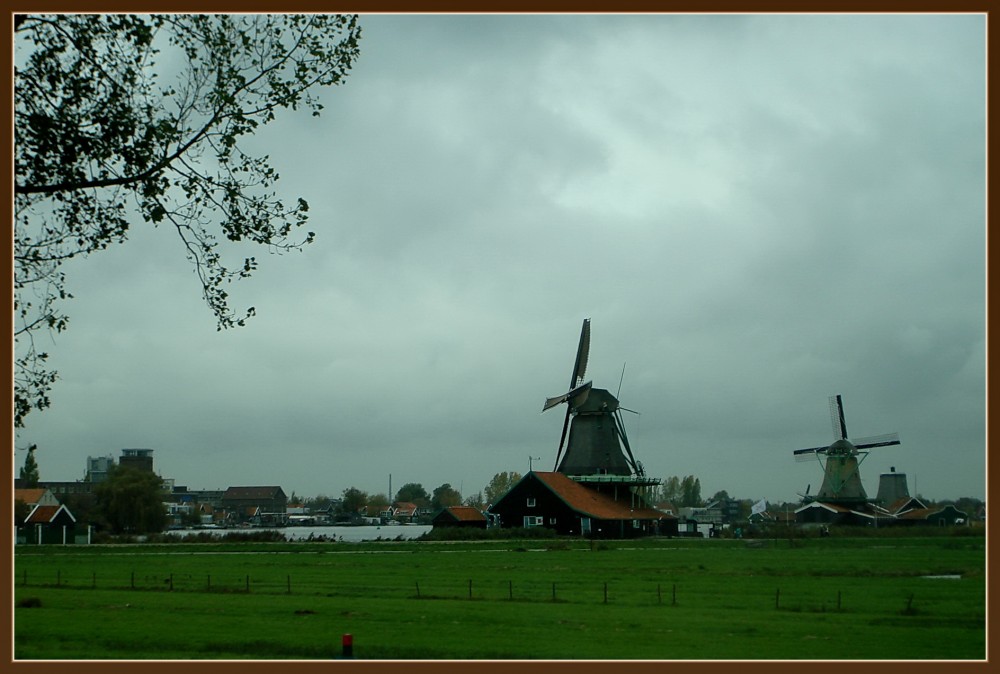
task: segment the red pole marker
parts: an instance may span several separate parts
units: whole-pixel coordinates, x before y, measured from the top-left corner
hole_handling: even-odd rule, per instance
[[[353,658],[353,636],[350,634],[344,634],[342,637],[342,658]]]

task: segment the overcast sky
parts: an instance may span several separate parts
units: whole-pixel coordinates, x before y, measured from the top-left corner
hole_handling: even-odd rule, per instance
[[[472,495],[500,471],[552,470],[563,419],[563,407],[541,414],[543,400],[567,388],[583,318],[593,319],[588,380],[619,392],[633,451],[652,477],[697,475],[706,498],[721,489],[738,498],[790,500],[823,480],[818,463],[794,461],[792,450],[833,442],[827,398],[842,393],[851,438],[898,431],[902,445],[872,450],[860,469],[869,497],[891,466],[907,474],[910,492],[932,498],[985,497],[985,18],[979,15],[603,16],[364,16],[360,58],[346,85],[325,91],[323,117],[287,113],[245,145],[272,158],[283,195],[307,198],[317,241],[302,254],[259,256],[260,272],[233,288],[234,308],[258,310],[246,328],[218,333],[175,232],[137,226],[130,242],[68,266],[70,329],[46,347],[60,375],[49,410],[31,414],[17,444],[35,443],[42,480],[82,480],[87,456],[119,456],[122,448],[153,448],[155,471],[193,490],[279,484],[287,494],[339,496],[350,485],[374,494],[417,481],[429,492],[444,482]]]

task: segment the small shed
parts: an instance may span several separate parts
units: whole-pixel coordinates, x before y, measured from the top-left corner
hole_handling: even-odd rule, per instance
[[[487,518],[479,509],[469,506],[453,506],[445,508],[441,511],[433,518],[432,523],[434,527],[448,527],[481,528],[485,529],[487,525]]]
[[[64,505],[37,505],[25,520],[26,543],[43,544],[66,544],[75,542],[75,531],[76,519]]]

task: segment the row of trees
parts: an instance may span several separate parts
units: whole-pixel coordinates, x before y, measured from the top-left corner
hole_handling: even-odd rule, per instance
[[[702,501],[700,480],[691,474],[682,478],[675,476],[671,476],[665,479],[662,484],[652,489],[650,500],[654,503],[669,502],[679,507],[698,507],[706,504]]]
[[[462,494],[449,483],[444,483],[429,493],[422,484],[413,482],[404,484],[391,499],[386,493],[371,494],[353,486],[347,488],[342,492],[338,512],[343,515],[352,515],[366,507],[383,508],[396,503],[412,503],[419,508],[437,511],[450,506],[463,505],[484,509],[496,501],[521,479],[521,473],[504,471],[494,475],[484,488],[464,498]],[[331,499],[327,496],[322,494],[312,498],[300,499],[293,492],[290,498],[291,502],[300,502],[307,508],[315,509],[325,506]]]
[[[421,508],[429,508],[435,511],[454,505],[464,505],[484,509],[496,502],[521,479],[522,475],[515,471],[503,471],[495,474],[484,488],[465,497],[449,483],[444,483],[430,493],[419,483],[406,483],[391,497],[385,493],[370,494],[353,486],[347,488],[341,493],[339,513],[343,515],[354,514],[366,507],[383,508],[395,503],[412,503]],[[710,502],[730,499],[725,491],[718,492],[707,502],[702,499],[700,479],[691,475],[685,477],[669,476],[662,484],[650,488],[646,496],[652,504],[668,502],[678,507],[698,507]],[[324,507],[331,499],[322,493],[316,497],[301,499],[292,492],[291,501],[313,509]]]

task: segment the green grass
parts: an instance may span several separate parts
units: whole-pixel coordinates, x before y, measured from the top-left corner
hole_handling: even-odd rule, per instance
[[[932,538],[771,540],[764,542],[663,540],[590,545],[579,541],[497,541],[473,543],[261,544],[17,548],[15,559],[15,658],[20,659],[331,659],[339,657],[341,634],[353,634],[355,657],[370,659],[979,659],[985,658],[985,555],[983,538]],[[929,579],[922,576],[954,574],[959,580]]]

